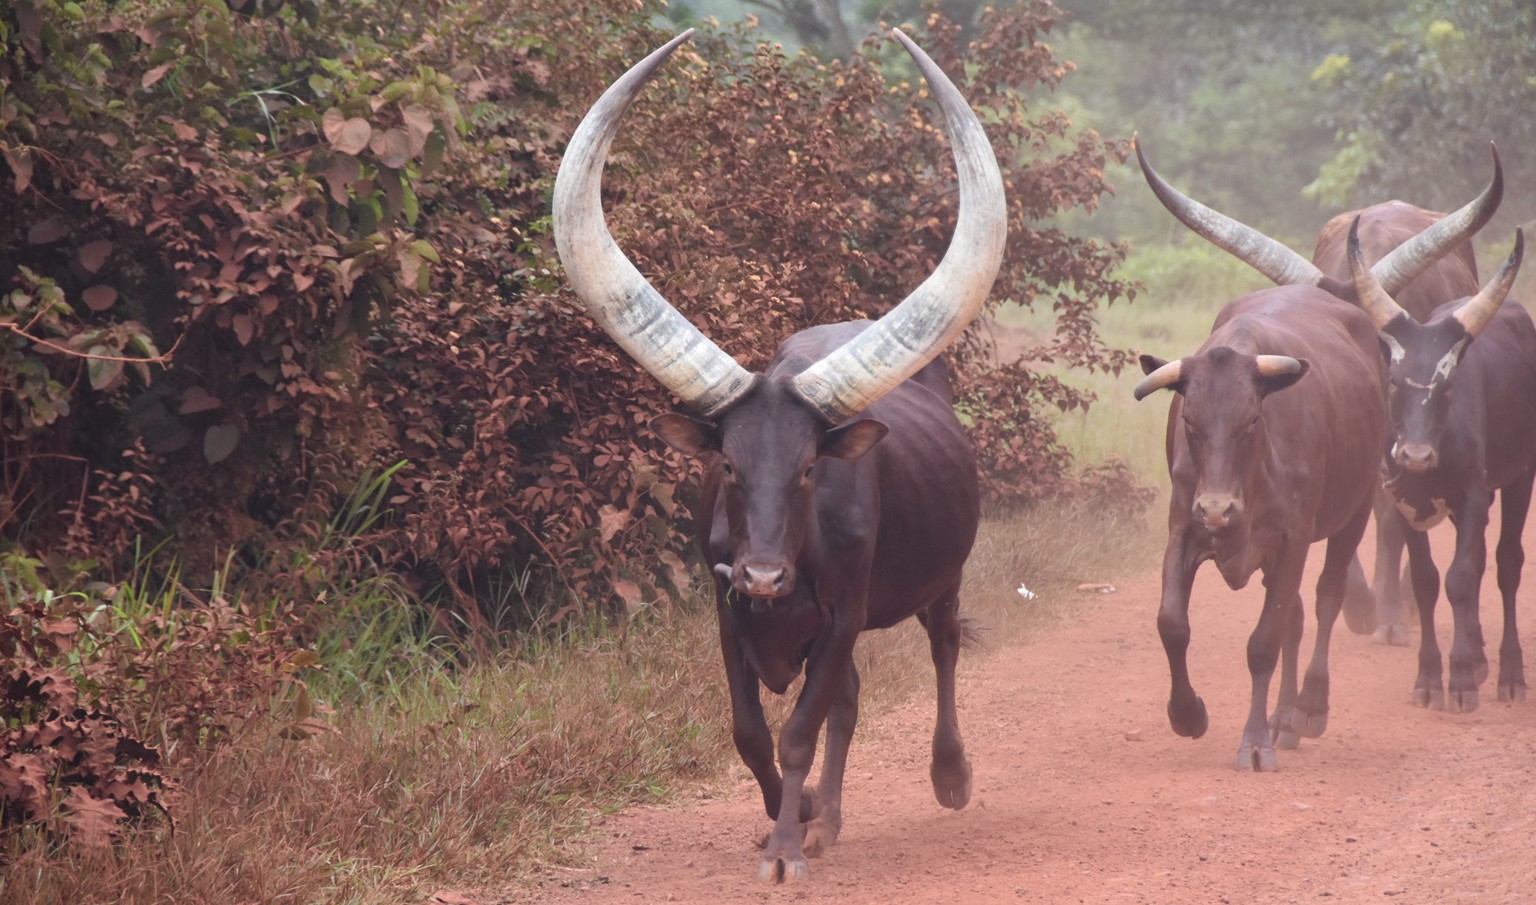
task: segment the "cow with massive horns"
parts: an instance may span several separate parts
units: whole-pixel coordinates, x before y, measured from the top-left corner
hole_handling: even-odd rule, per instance
[[[1241,296],[1223,307],[1207,340],[1194,355],[1169,362],[1144,354],[1140,360],[1146,376],[1133,390],[1138,401],[1160,388],[1173,389],[1165,442],[1172,485],[1158,627],[1171,670],[1168,716],[1176,734],[1198,739],[1208,729],[1207,709],[1190,682],[1186,656],[1190,635],[1188,611],[1194,577],[1201,563],[1212,560],[1231,589],[1244,588],[1254,572],[1262,570],[1265,595],[1262,613],[1246,647],[1253,694],[1235,762],[1239,770],[1265,772],[1279,769],[1276,748],[1296,748],[1300,737],[1318,737],[1326,728],[1328,709],[1328,650],[1332,627],[1341,609],[1349,567],[1370,514],[1385,426],[1381,360],[1372,323],[1360,309],[1314,287],[1282,286]],[[1297,662],[1304,618],[1300,590],[1309,545],[1326,538],[1326,558],[1316,589],[1317,636],[1303,688],[1297,691]],[[1272,718],[1267,712],[1269,687],[1278,659],[1282,660],[1280,691]]]
[[[1524,557],[1521,537],[1536,476],[1536,327],[1523,307],[1503,304],[1522,262],[1523,234],[1517,231],[1514,249],[1501,271],[1473,296],[1441,304],[1423,324],[1395,301],[1365,265],[1356,224],[1348,237],[1348,260],[1361,304],[1378,330],[1388,362],[1388,405],[1391,443],[1384,487],[1411,529],[1407,534],[1410,572],[1421,621],[1421,646],[1413,699],[1422,706],[1468,713],[1478,706],[1478,685],[1488,669],[1478,614],[1479,589],[1486,562],[1486,529],[1495,490],[1501,502],[1501,531],[1496,553],[1497,582],[1502,598],[1504,622],[1497,692],[1499,701],[1523,701],[1526,688],[1515,614],[1516,598]],[[1456,548],[1445,576],[1445,590],[1453,611],[1454,627],[1448,690],[1442,683],[1442,661],[1434,630],[1434,609],[1440,585],[1424,531],[1448,517],[1456,528]]]
[[[958,810],[970,800],[971,776],[956,718],[955,669],[962,636],[958,590],[980,516],[974,449],[953,412],[947,370],[936,357],[972,320],[988,294],[1001,262],[1007,228],[1003,184],[989,140],[970,107],[942,71],[904,33],[895,32],[927,81],[946,122],[959,176],[959,211],[952,243],[932,275],[879,321],[813,327],[786,340],[763,373],[750,373],[696,329],[653,288],[619,249],[605,226],[599,190],[604,161],[624,110],[661,63],[691,32],[661,47],[612,84],[587,114],[569,143],[555,183],[552,218],[559,254],[571,284],[598,323],[646,369],[701,416],[662,415],[651,426],[672,448],[712,457],[701,495],[700,544],[714,570],[719,627],[737,749],[759,782],[768,816],[774,820],[758,870],[762,879],[806,879],[808,855],[818,855],[840,832],[842,775],[857,716],[859,681],[851,656],[859,633],[917,616],[927,631],[937,676],[938,717],[932,743],[931,782],[941,805]],[[806,682],[779,736],[778,764],[760,700],[759,681],[780,694],[804,667]],[[823,722],[827,729],[825,760],[817,789],[805,787]]]
[[[1439,305],[1477,293],[1480,283],[1470,238],[1492,218],[1502,198],[1502,172],[1496,148],[1490,146],[1495,170],[1490,183],[1477,198],[1452,214],[1444,215],[1399,201],[1391,201],[1332,217],[1319,232],[1311,262],[1260,231],[1196,202],[1174,189],[1152,168],[1138,140],[1138,158],[1146,180],[1164,206],[1194,232],[1258,270],[1279,285],[1315,285],[1346,301],[1359,303],[1346,258],[1346,235],[1357,216],[1363,256],[1378,281],[1414,319],[1424,323]],[[1362,572],[1357,561],[1351,565],[1351,592],[1346,598],[1345,617],[1355,631],[1374,631],[1377,642],[1407,646],[1409,636],[1399,587],[1399,572],[1405,533],[1392,514],[1392,503],[1383,495],[1377,497],[1377,551],[1374,580],[1375,611],[1372,619]]]

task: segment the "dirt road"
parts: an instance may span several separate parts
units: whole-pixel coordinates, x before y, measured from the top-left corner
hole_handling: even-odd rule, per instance
[[[1167,668],[1153,622],[1160,583],[1155,573],[1137,575],[1112,594],[1074,597],[1069,617],[1028,643],[991,652],[962,673],[960,718],[975,772],[972,805],[962,812],[945,811],[934,802],[927,778],[927,747],[932,725],[932,692],[859,727],[850,758],[842,839],[812,865],[810,883],[781,887],[760,885],[753,841],[769,828],[755,787],[745,773],[714,798],[617,814],[596,830],[586,869],[553,869],[537,887],[515,893],[515,900],[596,903],[663,902],[1020,903],[1536,903],[1536,695],[1523,705],[1498,704],[1485,682],[1482,708],[1467,716],[1424,711],[1409,703],[1416,648],[1380,648],[1339,626],[1335,633],[1328,734],[1280,755],[1280,773],[1253,775],[1231,769],[1249,696],[1243,648],[1260,606],[1261,584],[1233,593],[1210,566],[1201,570],[1192,602],[1191,674],[1211,713],[1209,733],[1195,742],[1175,736],[1166,723]],[[1495,659],[1501,624],[1491,567],[1483,585],[1483,617],[1491,659]],[[1318,547],[1310,561],[1303,665],[1311,647],[1311,589],[1322,557]],[[1437,563],[1448,562],[1449,526],[1436,533]],[[1442,649],[1449,650],[1449,612],[1441,600]],[[1528,567],[1523,601],[1536,595],[1536,574]],[[1536,615],[1527,604],[1521,613],[1529,627]],[[1536,531],[1528,531],[1527,548],[1536,551]]]

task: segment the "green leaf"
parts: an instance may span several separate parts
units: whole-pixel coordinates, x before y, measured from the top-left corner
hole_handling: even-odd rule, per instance
[[[101,391],[110,390],[121,384],[124,366],[124,362],[93,357],[88,359],[87,366],[88,377],[92,388]],[[113,355],[116,350],[100,345],[95,345],[88,350],[88,354],[95,356],[104,356]]]

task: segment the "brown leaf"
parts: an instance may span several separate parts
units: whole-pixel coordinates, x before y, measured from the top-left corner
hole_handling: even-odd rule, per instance
[[[48,217],[33,223],[28,232],[27,240],[29,244],[36,245],[48,244],[56,241],[70,234],[70,229],[62,220],[52,217]]]
[[[402,114],[404,120],[409,141],[409,152],[412,157],[417,156],[423,153],[428,138],[436,127],[431,112],[425,107],[413,104],[404,108]]]
[[[166,75],[169,71],[173,67],[174,63],[166,63],[148,70],[141,79],[141,87],[144,89],[149,89]]]
[[[638,611],[643,605],[641,588],[633,581],[626,579],[616,579],[613,583],[614,590],[624,602],[627,611],[632,614]]]
[[[345,154],[354,155],[360,153],[364,148],[368,147],[373,131],[368,121],[361,118],[350,118],[341,123],[334,138],[329,139],[333,148]]]
[[[78,252],[78,258],[81,265],[87,272],[93,274],[97,273],[105,262],[115,244],[109,240],[97,240],[81,246]]]
[[[325,111],[322,118],[322,131],[328,143],[334,144],[340,135],[341,129],[347,118],[339,108],[333,107]]]
[[[324,176],[329,188],[332,199],[338,204],[344,205],[348,203],[348,188],[361,177],[361,166],[356,157],[349,154],[339,153],[331,155],[331,159]]]
[[[242,313],[235,315],[232,319],[232,327],[238,340],[242,346],[249,344],[254,335],[254,323],[250,315]]]
[[[30,185],[33,173],[33,161],[29,148],[11,148],[7,147],[1,152],[13,172],[15,189],[17,195],[25,192]]]
[[[121,820],[128,815],[113,802],[94,798],[82,786],[73,786],[64,803],[66,814],[63,821],[71,828],[74,838],[88,847],[98,848],[109,846]]]
[[[118,297],[118,292],[114,287],[104,284],[95,284],[82,292],[82,299],[91,310],[99,312],[111,308],[115,303]]]
[[[609,542],[617,532],[627,525],[632,514],[626,510],[619,510],[610,504],[602,506],[599,512],[600,534],[604,543]]]
[[[178,410],[178,414],[184,415],[217,409],[223,407],[220,399],[210,394],[203,386],[191,386],[182,392],[182,402]]]
[[[386,131],[373,133],[369,148],[385,166],[393,169],[401,167],[410,159],[409,141],[405,132],[397,127]]]

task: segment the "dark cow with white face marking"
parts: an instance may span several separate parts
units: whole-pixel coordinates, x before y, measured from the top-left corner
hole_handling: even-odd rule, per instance
[[[1480,283],[1474,254],[1468,239],[1490,220],[1500,204],[1503,189],[1502,172],[1496,149],[1491,147],[1494,170],[1490,183],[1476,199],[1452,214],[1444,215],[1395,200],[1332,217],[1321,230],[1310,262],[1275,240],[1242,223],[1193,201],[1168,185],[1151,167],[1138,143],[1138,157],[1146,179],[1164,206],[1190,229],[1251,266],[1280,285],[1315,285],[1346,301],[1359,302],[1346,258],[1346,235],[1357,217],[1363,258],[1382,285],[1414,319],[1424,323],[1440,304],[1476,293]],[[1398,579],[1405,536],[1392,515],[1392,505],[1383,494],[1377,498],[1377,552],[1374,585],[1375,612],[1373,620],[1363,576],[1357,561],[1351,568],[1351,592],[1346,598],[1345,616],[1353,630],[1369,632],[1373,621],[1377,642],[1407,646],[1409,637]]]
[[[1478,706],[1478,686],[1488,670],[1478,614],[1480,584],[1486,561],[1485,533],[1495,490],[1501,500],[1501,534],[1496,553],[1497,581],[1503,600],[1504,627],[1497,692],[1500,701],[1524,700],[1526,689],[1515,615],[1516,595],[1524,558],[1521,536],[1536,475],[1536,328],[1523,306],[1502,304],[1516,277],[1523,253],[1523,235],[1517,232],[1514,250],[1501,271],[1474,296],[1443,304],[1422,324],[1399,306],[1366,269],[1357,235],[1350,232],[1348,254],[1360,301],[1379,331],[1388,360],[1391,442],[1384,488],[1411,527],[1407,537],[1412,581],[1421,619],[1421,646],[1413,699],[1422,706],[1468,713]],[[1434,632],[1434,611],[1440,578],[1431,559],[1425,531],[1449,516],[1456,528],[1456,549],[1445,578],[1445,590],[1453,611],[1455,630],[1450,656],[1449,696],[1442,682],[1441,656]]]
[[[959,217],[951,246],[931,277],[881,320],[815,327],[787,339],[762,374],[750,374],[690,324],[658,294],[617,248],[603,221],[599,184],[607,151],[625,107],[686,34],[665,45],[614,83],[589,112],[570,142],[554,188],[554,230],[566,275],[597,321],[645,368],[701,416],[663,415],[652,422],[657,433],[675,449],[714,457],[703,488],[700,543],[714,566],[719,625],[737,749],[759,783],[773,825],[758,872],[765,879],[807,878],[807,860],[832,843],[841,829],[841,781],[857,716],[859,680],[851,655],[859,633],[917,616],[928,632],[939,689],[930,778],[943,806],[962,809],[970,799],[971,775],[955,716],[955,666],[962,635],[957,591],[980,518],[975,453],[952,408],[947,370],[936,357],[979,311],[1001,263],[1007,217],[1001,176],[984,130],[953,84],[905,35],[895,32],[922,71],[945,118],[959,177]],[[779,739],[778,764],[759,696],[759,681],[781,694],[804,667],[807,680]],[[827,727],[826,760],[817,789],[805,787],[823,722]]]
[[[1207,729],[1207,712],[1190,681],[1185,657],[1190,635],[1188,608],[1195,571],[1211,559],[1232,589],[1243,588],[1256,570],[1264,572],[1265,607],[1246,648],[1253,694],[1235,764],[1242,771],[1278,770],[1275,746],[1296,748],[1300,736],[1315,737],[1325,731],[1328,709],[1328,648],[1332,627],[1341,607],[1348,569],[1370,514],[1385,426],[1381,362],[1371,322],[1359,308],[1312,287],[1284,286],[1241,296],[1222,309],[1210,336],[1196,354],[1170,363],[1144,354],[1140,361],[1147,375],[1134,391],[1138,400],[1163,387],[1179,393],[1170,408],[1166,440],[1172,486],[1158,628],[1169,661],[1172,684],[1167,714],[1177,734],[1199,739]],[[1317,638],[1303,688],[1297,693],[1297,662],[1304,617],[1299,590],[1309,545],[1327,539],[1326,562],[1316,588]],[[1269,683],[1283,650],[1281,685],[1273,717],[1267,715]]]

